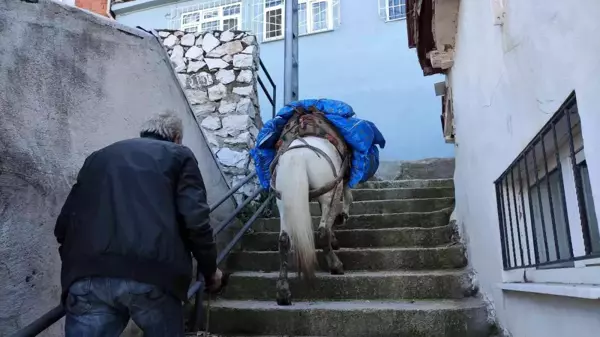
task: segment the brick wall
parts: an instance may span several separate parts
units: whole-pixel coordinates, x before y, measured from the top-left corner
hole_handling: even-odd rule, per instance
[[[97,14],[102,15],[108,17],[112,17],[109,13],[110,8],[108,6],[108,0],[75,0],[76,7],[88,10]]]

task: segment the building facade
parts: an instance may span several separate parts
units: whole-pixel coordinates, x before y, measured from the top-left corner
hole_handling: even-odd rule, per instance
[[[54,1],[71,6],[77,7],[94,13],[100,15],[111,18],[114,18],[110,10],[111,2],[115,2],[112,0],[54,0]]]
[[[506,333],[516,337],[596,337],[600,328],[600,241],[598,215],[600,211],[600,149],[597,145],[600,141],[600,115],[596,101],[600,87],[598,78],[600,42],[596,35],[600,30],[600,3],[585,0],[576,6],[564,1],[454,0],[415,1],[407,3],[410,16],[407,20],[411,47],[416,48],[425,74],[445,74],[443,114],[445,136],[455,143],[456,163],[455,179],[456,193],[455,217],[468,247],[469,260],[476,273],[478,282]]]
[[[344,101],[352,105],[359,117],[373,121],[383,133],[387,141],[386,148],[381,151],[381,160],[407,160],[434,157],[453,157],[453,147],[445,143],[437,128],[440,124],[439,110],[440,100],[436,95],[432,85],[442,77],[423,78],[418,65],[408,61],[414,58],[414,52],[406,49],[405,0],[299,0],[299,58],[300,98],[331,98]],[[284,23],[284,0],[214,0],[208,1],[136,0],[113,4],[112,9],[118,21],[127,25],[149,29],[180,29],[190,32],[213,30],[247,30],[256,35],[259,41],[261,59],[276,84],[278,93],[276,109],[283,107]],[[262,119],[266,121],[272,117],[271,105],[262,92],[260,99]]]

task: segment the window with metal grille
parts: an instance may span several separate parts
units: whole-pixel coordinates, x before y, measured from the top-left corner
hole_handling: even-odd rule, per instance
[[[298,21],[299,35],[305,35],[325,31],[332,30],[334,21],[334,0],[299,0],[298,7]],[[265,0],[264,7],[264,41],[280,39],[284,37],[285,23],[285,0]]]
[[[181,10],[180,23],[178,28],[191,33],[218,30],[241,30],[242,7],[241,0],[237,1],[228,1],[229,3],[225,4],[217,2],[202,4],[205,7],[193,6],[188,9]]]
[[[495,182],[504,270],[527,268],[536,268],[541,269],[571,267],[578,261],[600,258],[600,237],[594,202],[585,157],[584,146],[575,93],[574,92],[514,161]]]
[[[394,21],[404,19],[406,18],[407,12],[406,0],[379,0],[379,9],[380,17],[386,21]]]

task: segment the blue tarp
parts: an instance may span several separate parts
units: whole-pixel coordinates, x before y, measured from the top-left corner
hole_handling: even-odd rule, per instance
[[[371,178],[377,170],[379,165],[379,153],[377,145],[384,149],[385,140],[382,134],[372,122],[355,118],[355,114],[351,106],[343,102],[329,99],[308,99],[289,103],[280,110],[274,119],[267,121],[257,137],[256,147],[250,151],[254,161],[259,180],[263,188],[269,189],[271,176],[269,167],[276,155],[275,145],[285,125],[294,113],[297,106],[307,109],[313,106],[318,110],[324,113],[325,117],[335,126],[352,150],[352,158],[350,178],[347,186],[352,187]]]

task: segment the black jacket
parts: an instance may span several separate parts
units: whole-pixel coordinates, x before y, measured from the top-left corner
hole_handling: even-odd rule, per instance
[[[62,261],[61,281],[64,295],[73,282],[80,278],[92,276],[122,278],[157,285],[182,300],[186,300],[186,294],[192,278],[191,252],[198,262],[198,270],[208,279],[216,270],[216,247],[209,221],[209,212],[203,180],[195,156],[187,147],[163,140],[147,138],[137,138],[118,142],[95,152],[87,158],[57,220],[55,232]]]

